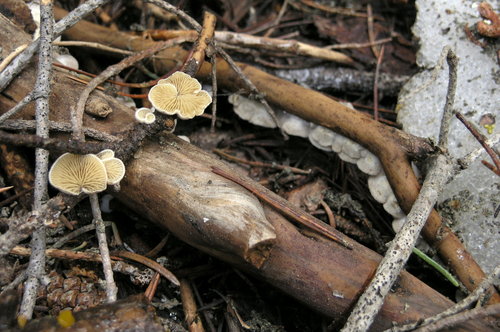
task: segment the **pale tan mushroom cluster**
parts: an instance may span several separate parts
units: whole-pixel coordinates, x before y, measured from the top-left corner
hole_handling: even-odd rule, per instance
[[[202,114],[207,106],[212,102],[212,98],[206,91],[202,90],[201,84],[194,78],[182,72],[178,71],[167,78],[161,80],[149,91],[148,98],[155,109],[162,113],[170,115],[177,114],[180,119],[190,119]]]
[[[108,185],[119,184],[125,173],[125,167],[123,163],[120,159],[114,157],[114,152],[111,150],[104,150],[96,155],[92,154],[82,155],[67,153],[60,156],[53,164],[49,172],[49,180],[50,184],[62,192],[73,195],[78,195],[82,193],[92,194],[104,191]]]

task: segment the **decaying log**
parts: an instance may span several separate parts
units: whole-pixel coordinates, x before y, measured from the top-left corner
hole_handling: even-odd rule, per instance
[[[122,189],[118,194],[119,199],[159,225],[170,230],[182,240],[199,249],[255,274],[325,315],[338,318],[346,314],[375,271],[381,256],[355,242],[352,251],[338,244],[321,238],[311,238],[303,235],[283,217],[268,207],[264,206],[265,216],[253,220],[255,230],[261,229],[258,225],[271,223],[277,237],[272,241],[263,241],[258,251],[259,264],[255,264],[245,256],[235,252],[234,241],[239,241],[244,232],[252,230],[249,224],[244,231],[237,224],[241,222],[242,216],[235,216],[234,211],[243,211],[248,209],[247,205],[240,206],[238,197],[250,194],[234,183],[213,173],[211,169],[214,165],[228,172],[238,172],[223,162],[176,137],[169,133],[159,141],[169,143],[148,142],[127,166],[127,175],[121,185]],[[391,322],[415,320],[441,310],[451,304],[448,300],[409,274],[404,272],[393,292],[387,298],[374,326],[374,330],[391,327]],[[238,198],[232,202],[228,197]]]
[[[337,102],[322,94],[302,87],[264,72],[246,64],[238,64],[242,70],[269,102],[278,106],[304,119],[329,128],[356,141],[378,156],[400,205],[405,213],[409,212],[419,193],[420,185],[410,165],[409,157],[429,151],[429,144],[422,140],[373,120],[364,114],[353,110]],[[443,222],[439,214],[433,209],[422,232],[427,242],[436,249],[443,259],[448,262],[461,281],[469,290],[473,290],[486,276],[458,238]],[[155,42],[120,32],[112,31],[107,28],[82,21],[64,33],[66,37],[75,40],[96,42],[115,47],[137,51],[151,47]],[[187,56],[187,51],[180,48],[172,48],[159,53],[153,64],[158,73],[167,73],[178,66]],[[244,84],[225,61],[219,59],[217,63],[218,84],[233,91],[246,88]],[[198,73],[199,78],[209,78],[211,71],[210,63],[205,62]],[[489,303],[500,303],[500,294],[495,293]],[[55,8],[55,17],[60,18],[65,15],[65,11]]]
[[[327,316],[338,319],[345,316],[372,276],[381,256],[354,242],[352,251],[330,241],[319,237],[310,238],[304,235],[275,211],[261,204],[253,195],[233,182],[212,173],[211,167],[216,166],[228,172],[237,171],[212,155],[168,134],[146,143],[134,156],[127,165],[127,173],[118,198],[191,245],[254,274]],[[404,271],[395,289],[388,297],[372,329],[377,330],[391,326],[393,322],[414,321],[439,312],[451,306],[452,302]],[[51,102],[52,120],[69,123],[69,107],[74,106],[82,88],[59,72],[55,72]],[[105,120],[96,120],[86,115],[83,123],[87,126],[121,136],[134,122],[132,112],[109,96],[97,92],[93,95],[113,105],[113,113]],[[0,97],[0,113],[4,113],[30,91],[35,77],[33,69],[29,68],[22,73]],[[456,330],[469,331],[481,331],[489,329],[482,321],[465,323]],[[3,31],[10,22],[0,20],[0,46],[7,46]],[[30,118],[33,113],[32,107],[28,107],[19,117]]]

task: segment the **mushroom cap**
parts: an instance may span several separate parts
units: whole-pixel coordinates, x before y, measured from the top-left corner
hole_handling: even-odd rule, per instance
[[[308,137],[310,141],[313,145],[319,149],[326,151],[331,151],[331,145],[334,141],[338,135],[338,134],[327,128],[321,126],[317,126],[310,132]]]
[[[101,159],[102,160],[111,159],[109,158],[114,158],[115,153],[114,152],[114,151],[110,149],[106,149],[102,151],[101,152],[97,153],[97,157]]]
[[[287,134],[295,136],[304,137],[308,137],[309,134],[312,128],[311,123],[301,118],[289,113],[285,113],[280,117],[281,127]]]
[[[168,83],[172,84],[180,91],[187,93],[196,93],[201,91],[202,87],[198,80],[183,72],[177,71],[168,77],[164,79],[159,80],[157,84],[161,85],[162,84],[168,84]]]
[[[113,185],[118,183],[121,181],[125,174],[125,168],[124,164],[120,159],[116,158],[112,158],[104,160],[103,161],[107,175],[107,184],[109,185]]]
[[[146,124],[151,124],[155,122],[156,118],[156,117],[152,112],[147,114],[145,119],[144,122]]]
[[[150,124],[154,122],[156,118],[154,114],[153,115],[153,110],[148,108],[143,107],[136,110],[135,115],[136,120],[141,123]]]
[[[176,72],[166,79],[160,80],[157,85],[150,89],[148,97],[154,108],[160,112],[165,114],[172,115],[177,114],[182,119],[190,119],[203,113],[205,108],[212,102],[211,96],[205,91],[201,89],[201,84],[194,78],[182,72]]]
[[[50,184],[62,192],[73,195],[78,195],[82,192],[88,194],[101,192],[106,189],[108,179],[106,169],[104,164],[98,156],[91,154],[81,155],[65,153],[56,160],[49,171],[49,180]]]
[[[277,126],[274,120],[266,109],[264,105],[258,101],[252,100],[241,95],[237,94],[233,94],[229,96],[228,100],[234,107],[234,112],[241,118],[253,124],[264,127],[269,128],[274,128]]]

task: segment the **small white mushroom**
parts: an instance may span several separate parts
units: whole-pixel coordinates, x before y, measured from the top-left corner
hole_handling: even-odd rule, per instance
[[[371,194],[376,201],[382,204],[384,204],[392,193],[391,187],[384,173],[382,173],[376,176],[370,176],[368,179],[368,186]]]
[[[395,232],[398,233],[406,222],[406,217],[401,217],[403,218],[398,218],[393,220],[392,223],[392,227]]]
[[[388,198],[386,202],[383,205],[384,209],[395,218],[402,218],[406,216],[400,207],[394,194],[392,193],[391,193]]]
[[[236,94],[234,94],[228,97],[229,102],[233,104],[234,108],[234,112],[241,118],[255,125],[256,125],[268,128],[276,128],[277,125],[263,104],[257,101],[252,100],[243,96]]]
[[[336,133],[329,129],[321,126],[316,126],[310,133],[308,137],[311,143],[316,147],[322,150],[327,151],[331,151],[331,146],[337,135]]]
[[[65,66],[70,67],[75,69],[79,69],[79,64],[75,57],[74,57],[70,54],[60,54],[55,57],[55,61],[56,61]]]
[[[342,152],[341,151],[338,155],[340,159],[346,162],[356,164],[358,160],[353,158],[346,154]]]
[[[363,149],[361,154],[362,156],[356,163],[359,169],[366,174],[373,176],[375,176],[379,174],[382,170],[382,166],[377,156],[365,149]]]
[[[361,156],[361,151],[365,149],[359,144],[353,141],[354,140],[347,139],[347,140],[342,146],[342,152],[347,155],[353,159],[358,160]]]
[[[104,160],[114,158],[114,151],[110,149],[105,149],[98,153],[97,152],[97,157],[98,157],[102,160]]]
[[[338,134],[336,134],[335,138],[332,143],[331,146],[331,150],[335,152],[335,153],[339,153],[342,152],[343,145],[346,144],[346,143],[349,139],[342,135]]]
[[[294,136],[303,137],[307,137],[311,131],[312,127],[311,123],[301,118],[289,113],[284,112],[280,118],[280,125],[283,130],[288,134]]]
[[[65,153],[56,160],[49,171],[49,180],[50,184],[62,192],[73,195],[78,195],[81,193],[91,194],[101,192],[106,189],[108,180],[105,165],[97,156],[92,154],[82,155],[73,154],[69,153]]]
[[[148,124],[150,124],[154,122],[156,118],[154,114],[152,109],[146,108],[143,107],[136,110],[135,114],[135,118],[138,122]]]

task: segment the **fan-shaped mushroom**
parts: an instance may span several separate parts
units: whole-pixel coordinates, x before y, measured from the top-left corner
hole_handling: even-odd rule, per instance
[[[105,166],[103,162],[100,158],[92,154],[80,155],[69,153],[65,153],[56,160],[49,171],[49,180],[50,184],[62,192],[73,195],[78,195],[82,192],[88,194],[101,192],[106,189],[108,180]]]
[[[176,72],[167,78],[160,80],[157,85],[150,89],[148,96],[149,100],[155,109],[162,113],[170,115],[177,114],[180,119],[190,119],[203,113],[205,108],[212,102],[211,96],[205,91],[201,89],[201,84],[194,78],[182,72]]]
[[[116,158],[111,158],[109,159],[103,160],[104,165],[107,173],[107,184],[110,185],[118,184],[121,181],[125,174],[125,167],[123,163],[120,159]]]

